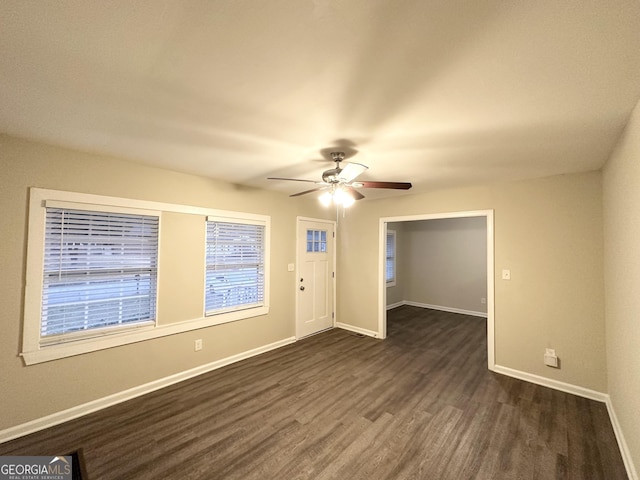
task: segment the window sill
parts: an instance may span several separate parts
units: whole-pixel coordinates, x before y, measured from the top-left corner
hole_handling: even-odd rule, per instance
[[[178,334],[190,331],[268,314],[269,306],[262,306],[228,313],[194,319],[176,323],[151,327],[142,327],[124,332],[107,334],[100,337],[53,345],[45,346],[33,351],[24,351],[20,354],[23,358],[26,365],[31,365],[83,354],[106,349],[130,344],[161,337]]]

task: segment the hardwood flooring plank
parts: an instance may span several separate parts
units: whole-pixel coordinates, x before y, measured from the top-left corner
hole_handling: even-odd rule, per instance
[[[90,480],[200,479],[229,480],[385,479],[484,480],[520,479],[543,480],[627,479],[614,434],[604,404],[489,372],[486,367],[486,321],[481,318],[405,306],[388,311],[388,338],[383,341],[334,329],[49,429],[0,445],[0,455],[50,455],[82,448]]]

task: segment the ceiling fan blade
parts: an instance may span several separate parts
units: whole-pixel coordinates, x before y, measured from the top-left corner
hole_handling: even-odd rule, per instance
[[[349,192],[353,197],[355,200],[359,200],[365,198],[365,196],[361,193],[352,187],[350,186],[344,186],[345,190]]]
[[[295,181],[304,182],[315,183],[319,183],[317,182],[312,180],[300,179],[287,178],[277,177],[268,177],[267,179],[272,180],[276,180]]]
[[[328,187],[319,187],[312,189],[301,192],[294,194],[290,195],[290,197],[294,197],[303,195],[314,192],[323,190],[327,188]]]
[[[407,190],[413,187],[410,182],[391,182],[369,181],[363,181],[361,182],[357,182],[358,186],[364,188],[375,188],[396,189]]]
[[[357,163],[353,163],[349,162],[351,163],[347,163],[338,176],[340,180],[346,183],[350,182],[361,174],[369,168],[362,164]]]

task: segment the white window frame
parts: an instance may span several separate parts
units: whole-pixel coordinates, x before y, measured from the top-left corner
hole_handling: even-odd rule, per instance
[[[204,296],[203,315],[211,320],[215,324],[226,323],[250,316],[262,315],[268,313],[269,283],[270,274],[269,270],[270,234],[270,222],[269,217],[257,216],[229,217],[216,215],[211,215],[207,217],[206,222],[215,222],[262,226],[264,228],[263,249],[263,301],[258,305],[241,305],[228,309],[207,311],[206,300],[206,290],[207,286],[206,273],[207,266],[205,254],[205,276],[203,284],[205,289]],[[205,249],[207,238],[207,227],[205,223]]]
[[[71,342],[87,338],[96,337],[123,332],[127,329],[138,328],[156,325],[157,294],[157,271],[159,248],[159,237],[161,212],[118,207],[106,207],[99,205],[89,205],[69,202],[51,201],[47,200],[44,205],[48,215],[48,209],[61,210],[65,212],[86,212],[89,217],[93,217],[93,213],[113,214],[117,215],[121,214],[150,217],[156,218],[158,223],[155,236],[151,237],[155,240],[154,251],[147,249],[146,253],[150,262],[149,266],[145,267],[149,272],[152,279],[149,302],[151,316],[133,322],[99,327],[93,326],[86,329],[40,337],[40,346]],[[62,272],[62,258],[66,257],[66,251],[53,255],[53,267],[58,273]],[[113,280],[122,280],[130,277],[131,273],[123,274],[121,270],[117,273],[113,272]],[[115,257],[118,263],[112,265],[123,268],[121,257]],[[41,291],[44,295],[48,282],[43,279]],[[41,308],[41,333],[45,318],[44,313]],[[68,225],[64,212],[59,220]],[[95,273],[99,271],[94,268],[88,268],[84,273],[90,272]],[[93,263],[98,262],[98,258],[94,255],[89,257]],[[136,257],[141,258],[140,250],[136,248]],[[86,309],[91,302],[79,305]],[[49,277],[44,270],[41,274],[42,277]],[[82,222],[88,221],[88,217],[84,215]],[[86,224],[82,223],[84,232],[86,232]],[[86,239],[91,241],[91,236],[86,234]],[[49,311],[55,306],[51,304],[47,310]],[[43,254],[47,254],[47,249],[43,248]],[[45,258],[43,262],[52,265]],[[89,277],[82,277],[86,279],[83,283],[87,282]],[[48,219],[44,221],[46,229]],[[64,233],[59,239],[64,240]],[[120,239],[114,238],[116,244]],[[109,300],[116,299],[112,295]],[[58,239],[56,234],[55,240],[57,244]],[[99,284],[93,283],[94,288]],[[141,244],[136,243],[137,248]],[[45,302],[41,302],[43,308]]]
[[[81,193],[34,188],[30,189],[24,314],[22,348],[20,353],[26,365],[30,365],[175,334],[208,327],[214,325],[269,314],[270,246],[270,217],[265,215],[226,211],[192,206]],[[108,212],[117,209],[126,209],[130,212],[141,211],[156,211],[160,217],[158,249],[159,255],[157,271],[157,283],[161,285],[162,268],[161,263],[162,253],[162,213],[167,212],[204,216],[214,216],[228,221],[243,220],[264,222],[265,227],[265,280],[264,303],[262,307],[236,311],[209,317],[204,316],[204,302],[202,317],[182,321],[163,325],[161,309],[156,306],[156,318],[161,320],[153,325],[141,326],[110,332],[104,335],[61,344],[41,346],[40,337],[41,307],[42,303],[44,238],[46,223],[46,202],[65,202],[71,205],[76,204],[87,210],[103,209]],[[202,268],[202,284],[204,286],[206,271]],[[204,249],[206,245],[206,230],[202,236]],[[158,286],[156,301],[163,294]],[[207,227],[203,221],[203,228]]]
[[[394,230],[390,230],[388,229],[386,233],[385,240],[385,272],[386,286],[391,287],[396,286],[397,276],[397,232]],[[386,267],[387,263],[390,259],[393,263],[393,276],[391,279],[387,279],[387,269]],[[392,257],[387,256],[388,246],[388,240],[390,236],[393,238],[393,253]]]

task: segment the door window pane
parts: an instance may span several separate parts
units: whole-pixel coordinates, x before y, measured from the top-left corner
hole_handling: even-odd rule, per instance
[[[308,229],[307,232],[307,253],[320,253],[327,252],[327,230],[316,230]]]

